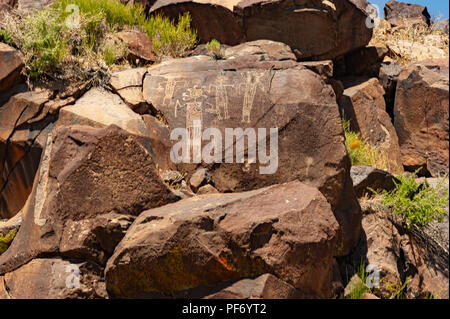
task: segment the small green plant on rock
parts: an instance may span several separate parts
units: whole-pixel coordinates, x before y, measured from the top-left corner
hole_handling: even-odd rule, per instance
[[[370,292],[370,290],[366,285],[365,283],[367,279],[368,275],[365,270],[365,265],[362,261],[361,263],[356,272],[356,273],[360,280],[358,280],[354,286],[352,288],[350,292],[346,297],[346,299],[362,299],[367,292]]]
[[[15,45],[10,33],[8,31],[1,29],[0,30],[0,42],[4,43],[11,46],[15,46]]]
[[[102,83],[102,78],[107,78],[107,66],[126,60],[126,45],[123,51],[121,40],[117,37],[117,33],[124,30],[138,30],[147,34],[153,43],[153,48],[158,58],[165,56],[182,57],[196,44],[197,32],[190,27],[191,16],[187,13],[180,17],[176,23],[167,18],[159,16],[153,17],[147,17],[141,4],[132,4],[126,5],[116,0],[55,0],[48,6],[25,15],[19,11],[14,10],[5,14],[0,21],[0,41],[7,43],[13,43],[22,53],[24,57],[25,68],[29,77],[34,80],[44,76],[50,79],[67,79],[73,81],[81,80]]]
[[[398,176],[399,182],[395,182],[395,189],[389,192],[385,191],[381,194],[384,196],[382,203],[389,206],[393,209],[393,213],[401,216],[405,221],[409,229],[414,225],[421,227],[428,225],[433,220],[441,221],[447,214],[446,209],[449,199],[449,191],[445,184],[446,177],[439,179],[439,184],[435,187],[430,187],[427,183],[419,184],[416,180],[416,173],[410,173]]]
[[[212,39],[211,41],[206,44],[206,48],[209,54],[213,56],[215,59],[219,59],[223,58],[222,50],[221,49],[221,45],[219,41],[215,39]]]
[[[17,231],[15,230],[11,230],[5,237],[4,235],[0,233],[0,255],[4,253],[9,247],[14,239],[17,233]]]

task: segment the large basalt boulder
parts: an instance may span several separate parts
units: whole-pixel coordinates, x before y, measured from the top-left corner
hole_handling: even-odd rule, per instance
[[[72,262],[56,258],[52,259],[35,259],[14,271],[6,274],[0,277],[0,298],[5,299],[81,299],[106,298],[107,294],[101,268],[97,264],[86,262]]]
[[[100,88],[92,88],[87,92],[72,105],[65,106],[60,110],[58,120],[56,123],[56,127],[76,125],[85,125],[97,128],[104,128],[110,125],[115,125],[135,136],[148,148],[154,160],[160,169],[169,169],[174,166],[170,159],[170,133],[167,127],[149,115],[142,116],[132,111],[128,105],[117,95]],[[142,98],[142,88],[138,86],[144,75],[144,69],[137,69],[132,72],[124,70],[124,74],[114,74],[111,80],[112,87],[131,105],[138,100]],[[137,96],[130,96],[138,91],[141,93]],[[144,100],[139,103],[146,104]]]
[[[8,90],[16,84],[21,82],[21,71],[24,64],[21,56],[19,52],[15,49],[5,44],[0,42],[0,93]]]
[[[318,188],[325,196],[332,206],[342,227],[342,237],[344,241],[342,253],[345,253],[359,236],[359,208],[352,189],[349,173],[350,163],[343,142],[343,130],[333,90],[318,75],[292,60],[273,60],[264,52],[257,54],[240,56],[218,61],[206,56],[199,56],[167,61],[149,68],[144,81],[143,92],[145,100],[161,113],[171,129],[186,128],[191,134],[194,129],[194,121],[201,122],[203,130],[214,127],[222,134],[222,149],[225,144],[226,129],[267,129],[257,140],[263,140],[271,128],[278,128],[278,152],[273,152],[274,158],[278,153],[278,168],[268,174],[262,174],[260,170],[268,167],[256,158],[254,163],[238,163],[235,158],[229,163],[223,163],[230,159],[226,152],[220,149],[217,153],[223,160],[210,164],[203,162],[201,165],[208,168],[217,189],[221,192],[244,191],[298,179]],[[191,175],[198,167],[191,155],[191,163],[178,163],[177,170]],[[244,151],[246,158],[251,148],[244,142]],[[208,145],[208,140],[202,142],[203,149]],[[267,136],[268,143],[271,136]]]
[[[430,25],[431,21],[430,15],[428,12],[427,7],[416,4],[414,4],[403,2],[398,2],[394,0],[389,0],[385,5],[384,9],[384,13],[385,19],[393,25],[400,25],[406,23],[421,22]]]
[[[428,61],[412,64],[404,68],[398,79],[394,111],[394,124],[398,135],[402,156],[403,166],[409,170],[415,170],[422,167],[421,174],[436,176],[440,173],[448,172],[449,152],[449,67],[448,60],[438,60],[434,61]]]
[[[105,272],[107,289],[114,297],[125,298],[169,294],[203,286],[214,286],[223,282],[270,273],[303,292],[321,297],[331,297],[332,267],[338,244],[338,224],[327,201],[318,190],[297,181],[243,193],[211,195],[205,195],[144,212],[134,222],[108,262]]]
[[[351,175],[355,192],[358,197],[359,198],[369,194],[373,196],[373,191],[390,191],[395,188],[395,182],[398,183],[400,182],[393,175],[388,172],[381,170],[368,166],[352,166],[351,171]]]
[[[0,273],[10,272],[38,256],[51,254],[69,258],[91,260],[103,265],[135,216],[147,209],[160,206],[174,201],[178,199],[167,187],[159,177],[155,162],[145,144],[141,144],[135,137],[113,125],[102,130],[84,126],[60,127],[48,137],[31,195],[24,206],[22,225],[10,248],[0,258]]]
[[[409,298],[424,298],[431,294],[436,298],[448,298],[449,288],[448,247],[442,246],[424,230],[416,227],[406,228],[400,218],[392,213],[390,209],[381,203],[381,199],[362,200],[361,204],[364,215],[362,222],[363,232],[360,243],[353,253],[353,262],[359,264],[363,262],[368,265],[376,266],[380,272],[379,288],[373,291],[380,297],[394,298],[396,293],[403,292]],[[399,290],[404,285],[404,291]]]
[[[365,26],[367,15],[365,11],[367,5],[366,1],[340,0],[335,1],[299,0],[294,1],[282,0],[268,1],[214,0],[157,0],[150,10],[150,14],[162,14],[176,20],[183,12],[189,12],[192,17],[192,26],[197,30],[200,41],[204,44],[214,38],[220,42],[229,45],[235,45],[243,42],[264,39],[282,42],[288,44],[299,59],[330,59],[367,45],[372,35],[372,29]]]
[[[386,111],[386,106],[384,96],[384,90],[378,79],[374,78],[369,79],[365,78],[351,78],[343,81],[346,88],[339,102],[339,105],[345,117],[350,121],[351,130],[361,133],[361,138],[375,145],[386,152],[391,162],[387,163],[393,172],[399,172],[403,171],[400,150],[397,134],[393,125],[391,119]]]

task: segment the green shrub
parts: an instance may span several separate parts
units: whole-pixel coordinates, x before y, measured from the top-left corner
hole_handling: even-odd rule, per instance
[[[46,72],[53,72],[68,53],[63,31],[64,26],[60,22],[58,14],[53,8],[45,8],[23,18],[11,15],[7,17],[1,26],[9,36],[11,40],[18,46],[24,55],[24,61],[27,70],[32,77],[37,77]]]
[[[184,55],[195,45],[197,34],[190,27],[191,18],[189,14],[182,15],[176,24],[168,19],[159,16],[147,18],[141,4],[126,5],[114,0],[54,0],[53,5],[31,13],[26,16],[22,16],[15,12],[6,14],[0,23],[0,39],[14,43],[23,53],[26,70],[31,78],[36,79],[44,75],[54,78],[73,78],[85,80],[95,74],[105,74],[91,70],[103,69],[105,65],[110,65],[124,57],[126,52],[118,42],[110,41],[115,32],[125,29],[139,29],[147,34],[153,41],[156,56],[166,56],[179,57]],[[77,21],[73,26],[67,23]],[[77,11],[70,11],[77,7]]]
[[[365,264],[363,263],[362,262],[358,268],[356,273],[361,280],[350,292],[346,299],[362,299],[367,292],[370,292],[370,290],[366,285],[365,283],[368,276],[368,275],[365,271]]]
[[[0,233],[0,255],[4,253],[9,247],[14,239],[17,233],[17,231],[15,230],[11,230],[5,237],[4,235]]]
[[[147,17],[141,4],[126,5],[117,1],[109,0],[57,0],[54,5],[64,11],[67,6],[73,4],[78,6],[81,14],[92,16],[99,15],[104,15],[106,23],[110,29],[115,30],[121,29],[125,27],[137,27],[146,33],[153,42],[154,49],[157,55],[177,57],[182,56],[191,48],[196,44],[197,34],[190,26],[191,18],[188,13],[180,16],[176,24],[166,17],[156,16],[148,18]],[[64,15],[68,16],[69,12]]]
[[[449,199],[449,191],[445,184],[445,178],[440,178],[438,185],[434,188],[425,183],[421,185],[416,181],[416,174],[409,174],[398,176],[399,182],[395,182],[395,189],[389,192],[384,191],[383,204],[392,207],[393,213],[402,216],[406,223],[409,229],[413,224],[420,227],[428,225],[433,220],[441,221],[446,215],[446,209]]]
[[[222,56],[221,45],[219,41],[215,39],[212,39],[211,41],[206,44],[206,48],[211,55],[218,59],[222,58]]]
[[[15,44],[10,33],[6,30],[2,29],[0,29],[0,42],[4,43],[11,46],[15,46]]]

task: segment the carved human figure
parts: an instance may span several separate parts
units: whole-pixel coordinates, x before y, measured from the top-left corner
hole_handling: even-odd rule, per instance
[[[242,114],[242,122],[249,123],[251,122],[251,112],[253,107],[254,101],[259,83],[260,83],[260,79],[265,75],[263,74],[256,74],[252,72],[247,72],[245,75],[245,79],[246,79],[244,96]]]

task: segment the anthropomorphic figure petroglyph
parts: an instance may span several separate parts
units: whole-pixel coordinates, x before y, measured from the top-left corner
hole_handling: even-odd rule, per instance
[[[194,121],[200,121],[201,124],[203,120],[203,101],[198,99],[207,98],[204,92],[203,88],[199,88],[197,84],[193,88],[189,88],[186,92],[182,94],[183,98],[181,99],[187,103],[185,103],[186,111],[186,128],[189,133],[193,134],[194,125]],[[182,107],[181,103],[177,103],[175,108]]]
[[[244,76],[246,80],[245,86],[245,90],[243,103],[242,118],[242,122],[249,123],[251,122],[251,113],[253,106],[258,86],[262,77],[263,77],[265,73],[257,74],[251,72],[247,72]]]
[[[209,113],[216,114],[219,120],[228,119],[230,118],[228,107],[228,95],[227,88],[230,87],[234,88],[236,86],[229,84],[225,84],[228,79],[226,76],[220,75],[216,79],[215,85],[210,85],[210,93],[215,86],[215,107],[205,110]],[[223,117],[221,111],[223,109]]]
[[[166,104],[170,106],[171,103],[173,98],[176,85],[176,81],[170,80],[168,80],[166,84],[164,97],[163,101],[163,105],[167,105]]]

